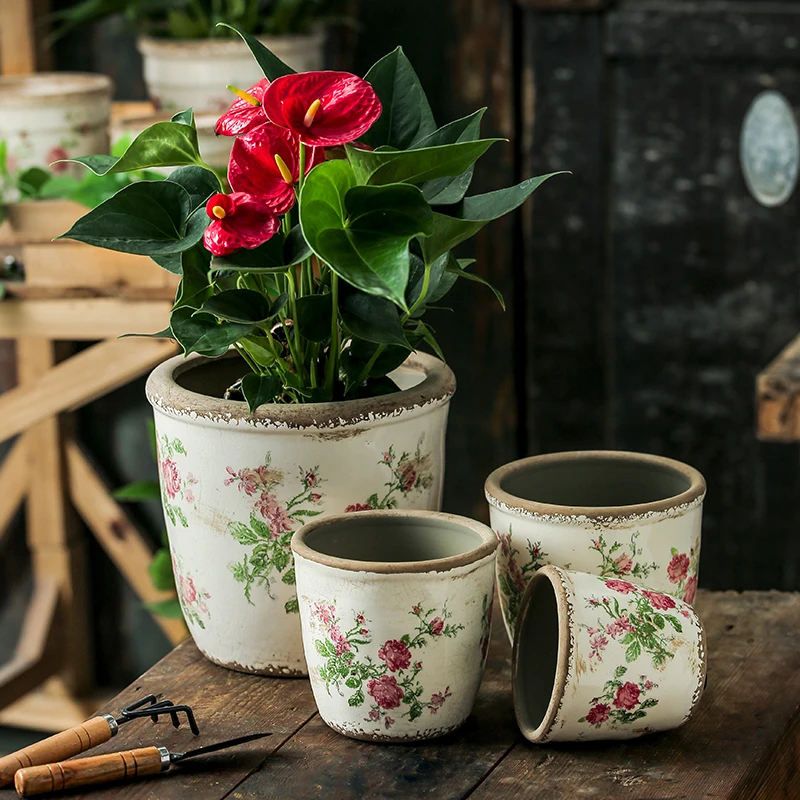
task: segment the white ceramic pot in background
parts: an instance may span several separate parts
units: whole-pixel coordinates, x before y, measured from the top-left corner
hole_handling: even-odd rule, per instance
[[[108,127],[113,86],[108,76],[86,73],[37,73],[39,74],[0,77],[0,139],[7,142],[9,171],[14,172],[32,167],[46,167],[56,160],[91,154],[108,153],[109,147]],[[86,170],[78,165],[59,164],[53,168],[55,172],[74,172],[82,175]]]
[[[392,375],[403,391],[371,399],[303,405],[264,404],[251,416],[244,402],[219,400],[225,388],[247,370],[235,355],[215,360],[178,356],[157,367],[147,382],[147,396],[154,408],[163,503],[179,593],[188,627],[199,649],[214,662],[248,672],[284,675],[305,675],[293,562],[290,547],[291,533],[315,517],[374,508],[439,509],[442,495],[446,419],[455,381],[451,370],[433,356],[414,354]]]
[[[511,640],[524,588],[536,570],[547,564],[609,577],[620,577],[670,594],[691,604],[697,588],[701,533],[702,505],[707,484],[696,469],[680,462],[658,456],[616,451],[577,451],[530,457],[500,467],[486,479],[485,494],[490,506],[491,525],[501,543],[497,565],[499,595],[507,631]]]
[[[462,517],[428,512],[384,511],[353,515],[343,515],[309,523],[292,537],[303,638],[313,693],[322,718],[332,728],[352,738],[380,741],[420,740],[440,736],[460,726],[471,713],[485,664],[490,634],[496,540],[487,526]]]
[[[156,107],[172,112],[192,107],[197,111],[224,112],[235,99],[225,87],[229,84],[245,89],[263,78],[261,70],[245,44],[238,38],[190,40],[174,40],[139,37],[138,44],[144,63],[144,76],[150,98]],[[261,42],[283,61],[298,72],[321,70],[323,68],[325,32],[321,30],[309,34],[274,37],[258,37]]]
[[[622,578],[605,578],[548,566],[536,573],[523,596],[514,646],[512,674],[515,712],[522,733],[533,743],[631,738],[675,728],[687,721],[699,702],[705,683],[706,669],[705,637],[701,622],[691,607],[670,595],[638,587]]]

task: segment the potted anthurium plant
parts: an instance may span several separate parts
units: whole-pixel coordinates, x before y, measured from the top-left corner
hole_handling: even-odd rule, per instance
[[[294,73],[252,37],[242,34],[266,77],[239,95],[217,126],[219,134],[235,137],[226,182],[204,166],[198,153],[191,110],[143,131],[119,159],[97,156],[77,160],[100,174],[155,167],[178,166],[165,181],[132,183],[77,222],[65,236],[98,246],[148,255],[181,278],[168,329],[153,335],[176,338],[185,352],[154,370],[146,389],[155,411],[162,499],[184,615],[198,646],[212,660],[237,669],[272,674],[305,674],[289,540],[297,527],[322,514],[389,508],[440,508],[446,416],[455,383],[425,316],[459,279],[481,280],[452,251],[489,222],[517,208],[549,175],[486,194],[467,196],[476,160],[497,140],[479,138],[482,110],[438,128],[416,74],[400,49],[383,58],[362,78],[343,72]]]

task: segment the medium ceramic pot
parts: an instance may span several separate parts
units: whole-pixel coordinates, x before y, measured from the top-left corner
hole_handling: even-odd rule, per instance
[[[178,590],[188,627],[199,649],[212,661],[239,670],[263,674],[306,675],[290,541],[292,532],[313,518],[374,508],[440,508],[444,468],[444,440],[449,401],[456,384],[451,370],[434,357],[419,353],[411,356],[392,376],[402,391],[372,399],[301,405],[264,404],[252,415],[244,402],[220,400],[225,388],[246,370],[236,354],[213,360],[178,356],[157,367],[145,387],[155,415],[162,498]]]
[[[342,515],[309,523],[292,537],[304,645],[314,697],[323,720],[335,730],[353,738],[380,741],[419,740],[442,735],[460,726],[471,713],[485,664],[490,634],[496,540],[488,528],[471,520],[447,514],[427,512],[383,511],[348,516]]]
[[[238,37],[226,39],[175,40],[140,37],[137,44],[144,61],[144,76],[150,98],[157,108],[175,112],[192,106],[196,112],[224,112],[235,99],[225,86],[231,85],[246,89],[263,78],[263,73],[247,47]],[[323,66],[325,32],[320,30],[309,34],[274,37],[258,37],[260,41],[278,57],[297,72],[321,70]]]
[[[547,566],[536,573],[523,595],[514,645],[512,674],[515,712],[521,732],[534,743],[630,738],[675,728],[687,721],[698,704],[705,684],[706,668],[705,638],[702,624],[691,606],[670,595],[636,586],[627,580],[601,577]]]
[[[6,141],[8,152],[8,169],[12,173],[35,166],[44,168],[58,160],[95,153],[107,153],[109,149],[108,127],[113,86],[108,76],[93,74],[64,72],[0,77],[0,140]],[[83,174],[86,170],[78,165],[57,164],[52,168],[55,173],[68,172]]]
[[[548,564],[610,577],[624,578],[667,593],[691,603],[697,587],[703,501],[706,488],[703,476],[695,469],[683,463],[658,456],[614,451],[578,451],[536,456],[507,464],[491,473],[485,485],[492,527],[501,543],[497,566],[499,592],[505,625],[512,640],[524,588],[537,569]]]

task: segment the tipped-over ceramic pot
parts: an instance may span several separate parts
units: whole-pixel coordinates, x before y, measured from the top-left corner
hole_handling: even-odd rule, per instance
[[[692,607],[673,596],[639,587],[626,580],[591,575],[547,566],[535,573],[523,596],[514,644],[512,675],[515,713],[522,733],[533,743],[630,738],[678,727],[689,719],[703,692],[706,672],[705,638],[702,625]]]
[[[695,468],[674,460],[653,455],[615,451],[578,451],[535,456],[507,464],[492,472],[484,485],[492,527],[500,541],[497,565],[498,587],[506,629],[512,641],[523,592],[532,575],[545,564],[633,581],[692,603],[697,588],[703,499],[707,488],[703,477]]]
[[[421,511],[378,511],[342,515],[308,523],[292,537],[304,648],[313,692],[321,717],[331,728],[352,738],[381,741],[421,740],[443,735],[462,725],[471,712],[485,665],[490,633],[496,539],[487,527],[472,520],[447,514]]]

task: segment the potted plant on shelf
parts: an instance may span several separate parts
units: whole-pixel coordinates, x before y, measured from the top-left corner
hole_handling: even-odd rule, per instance
[[[339,0],[84,0],[54,16],[60,23],[59,35],[73,28],[116,14],[124,14],[140,34],[137,43],[144,60],[144,77],[149,96],[157,109],[172,111],[191,106],[198,111],[221,111],[228,107],[229,97],[225,90],[225,84],[248,85],[260,78],[258,68],[231,28],[218,23],[229,23],[252,35],[298,72],[322,69],[325,38],[324,22],[337,10]]]
[[[416,74],[399,48],[381,60],[362,78],[339,72],[294,73],[254,38],[242,34],[266,77],[240,95],[217,125],[220,134],[235,136],[228,172],[229,188],[201,163],[190,110],[143,132],[120,158],[86,157],[78,161],[100,174],[171,165],[178,167],[165,181],[133,183],[77,222],[64,236],[98,246],[148,255],[182,277],[168,329],[152,335],[174,337],[186,352],[155,369],[146,390],[156,414],[162,498],[178,582],[192,588],[180,596],[189,627],[200,649],[213,661],[242,670],[274,674],[305,674],[289,540],[296,527],[323,514],[387,508],[438,509],[441,503],[446,417],[455,382],[425,316],[460,278],[483,281],[451,252],[489,222],[517,208],[549,175],[486,194],[467,197],[475,163],[497,139],[480,139],[482,110],[438,128]],[[425,345],[441,358],[417,351]]]

